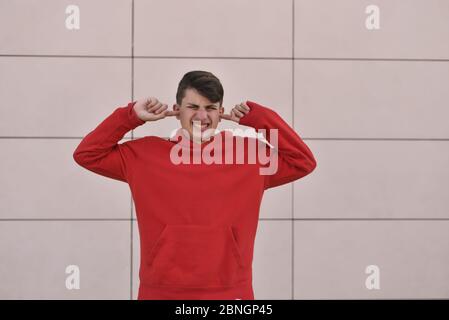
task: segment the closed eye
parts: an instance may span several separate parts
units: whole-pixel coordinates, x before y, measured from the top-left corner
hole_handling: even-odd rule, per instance
[[[208,110],[217,110],[217,107],[207,107]],[[199,108],[196,106],[188,106],[188,108],[195,109]]]

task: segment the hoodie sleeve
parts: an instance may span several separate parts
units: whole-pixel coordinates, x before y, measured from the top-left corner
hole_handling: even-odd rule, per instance
[[[130,148],[130,141],[121,144],[117,144],[124,136],[129,131],[145,123],[145,121],[139,119],[133,108],[136,102],[131,102],[125,107],[119,107],[92,131],[84,137],[74,152],[73,157],[76,163],[85,168],[91,171],[104,176],[121,181],[127,182],[127,161],[132,151]]]
[[[272,174],[265,175],[265,189],[274,187],[288,183],[306,176],[314,170],[316,166],[316,161],[311,151],[308,147],[295,131],[273,110],[251,101],[247,101],[246,104],[250,108],[250,112],[240,118],[239,124],[252,127],[256,129],[265,129],[265,138],[272,146],[275,140],[271,141],[270,129],[277,129],[278,134],[277,145],[274,145],[275,151],[270,153],[277,157],[277,170]]]

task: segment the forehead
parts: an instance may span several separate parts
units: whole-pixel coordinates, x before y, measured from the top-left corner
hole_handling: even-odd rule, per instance
[[[186,89],[185,94],[183,101],[183,103],[187,105],[188,104],[202,106],[206,106],[204,107],[211,106],[219,106],[219,102],[213,103],[207,98],[199,94],[196,90],[189,88],[190,89]]]

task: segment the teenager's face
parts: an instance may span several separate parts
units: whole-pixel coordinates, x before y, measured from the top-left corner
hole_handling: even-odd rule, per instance
[[[194,124],[202,125],[197,127],[196,132],[201,132],[201,139],[204,140],[213,135],[221,119],[219,115],[224,113],[224,108],[219,106],[219,102],[213,103],[205,97],[200,95],[195,89],[190,88],[185,90],[185,94],[180,107],[177,103],[173,107],[174,110],[178,110],[181,112],[176,117],[181,123],[181,127],[188,131],[191,141],[193,138],[193,134]]]

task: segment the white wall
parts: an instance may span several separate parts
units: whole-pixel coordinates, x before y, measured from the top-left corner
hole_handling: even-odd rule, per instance
[[[253,264],[255,299],[386,298],[449,298],[449,110],[449,2],[445,0],[344,0],[230,0],[226,1],[138,0],[63,0],[0,0],[0,274],[0,299],[60,298],[65,299],[124,299],[137,298],[139,250],[132,198],[126,184],[90,173],[73,162],[72,154],[79,141],[117,107],[145,96],[156,96],[171,106],[175,101],[176,87],[183,74],[191,70],[208,70],[219,77],[225,89],[224,105],[227,112],[238,102],[250,100],[272,107],[297,131],[314,153],[318,166],[312,174],[288,185],[266,191],[261,211]],[[175,118],[136,128],[126,139],[152,134],[167,136],[177,124]],[[81,289],[67,291],[65,267],[72,264],[80,266]],[[80,9],[80,30],[67,30],[65,7],[76,3]],[[367,7],[376,4],[380,10],[380,30],[366,29]],[[380,290],[365,287],[367,265],[379,266]]]

